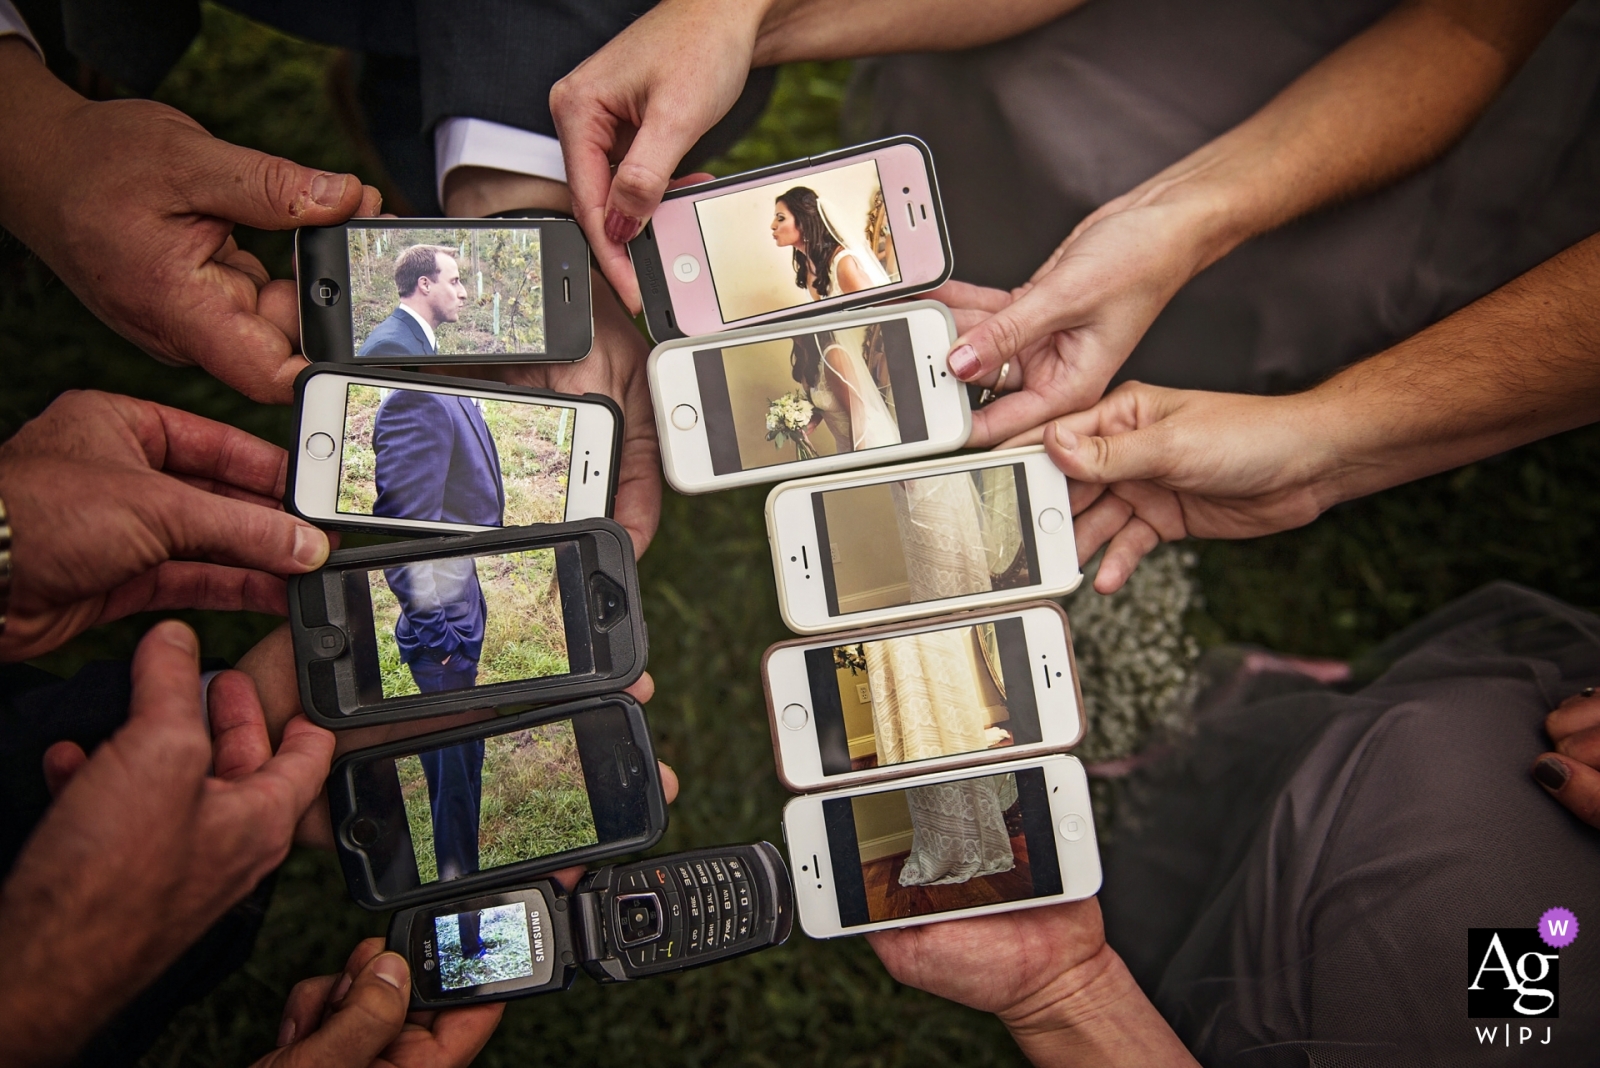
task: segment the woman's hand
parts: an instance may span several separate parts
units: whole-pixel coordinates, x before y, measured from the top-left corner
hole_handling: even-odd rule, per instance
[[[1594,827],[1600,828],[1600,697],[1591,690],[1568,697],[1546,718],[1545,725],[1555,750],[1540,756],[1531,769],[1533,777],[1558,801],[1580,819]]]

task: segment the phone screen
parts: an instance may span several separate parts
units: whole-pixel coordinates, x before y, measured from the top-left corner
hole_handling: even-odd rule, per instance
[[[811,496],[819,544],[826,546],[821,562],[828,613],[835,616],[1039,584],[1040,567],[1032,525],[1025,464],[1013,463],[912,479],[815,492]]]
[[[857,292],[896,284],[901,280],[893,236],[877,163],[869,159],[696,201],[695,210],[722,318],[726,323]]]
[[[444,746],[377,758],[358,766],[352,778],[357,821],[368,820],[366,852],[379,890],[387,896],[422,885],[447,882],[483,871],[643,835],[649,831],[645,775],[632,776],[626,787],[618,779],[619,748],[632,746],[627,718],[620,708],[604,706],[567,718]]]
[[[554,971],[556,945],[547,898],[537,887],[452,905],[419,922],[412,935],[412,964],[419,986],[430,996],[470,997],[496,984],[514,983],[517,989],[548,983]]]
[[[841,924],[844,928],[1063,893],[1058,857],[1053,836],[1048,795],[1043,769],[1033,768],[906,789],[896,789],[822,802]]]
[[[541,259],[541,231],[535,227],[495,228],[350,227],[347,232],[353,343],[358,359],[409,356],[518,353],[541,354],[546,351],[546,298]]]
[[[799,333],[783,338],[693,353],[714,473],[720,475],[814,458],[927,440],[928,434],[908,324],[903,318],[833,331]]]
[[[382,387],[354,382],[347,384],[337,494],[337,511],[342,514],[501,527],[565,521],[576,408],[524,400],[477,398],[418,389]]]
[[[807,649],[805,655],[823,774],[834,775],[971,752],[1037,743],[1042,737],[1022,617],[1011,617],[995,621],[859,643]]]

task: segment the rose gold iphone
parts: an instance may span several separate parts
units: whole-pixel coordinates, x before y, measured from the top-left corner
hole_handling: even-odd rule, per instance
[[[651,335],[659,342],[833,310],[864,306],[933,288],[948,279],[953,266],[930,154],[920,139],[902,136],[673,191],[665,196],[652,219],[629,246]]]

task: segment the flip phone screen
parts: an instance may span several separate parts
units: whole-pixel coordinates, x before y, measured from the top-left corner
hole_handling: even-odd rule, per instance
[[[346,390],[336,509],[343,514],[503,527],[562,522],[566,515],[576,409],[526,400],[475,398],[438,392],[350,383]],[[445,427],[456,447],[442,456],[436,451]]]
[[[985,623],[846,645],[808,649],[805,655],[824,775],[834,775],[971,752],[1038,743],[1042,737],[1022,618],[1012,617]]]
[[[1044,772],[1037,768],[822,801],[841,925],[845,928],[1063,893]]]
[[[855,292],[893,285],[901,280],[893,235],[877,163],[868,160],[695,202],[695,210],[723,322],[731,324],[751,317]]]
[[[1040,571],[1024,464],[1020,463],[814,493],[811,498],[819,542],[828,546],[821,560],[828,613],[835,616],[1039,584]]]
[[[531,913],[527,902],[520,901],[434,917],[432,937],[428,940],[436,961],[438,990],[445,993],[483,987],[515,980],[527,980],[537,985],[548,981],[554,968],[544,945],[542,895]],[[535,959],[535,943],[539,950]]]
[[[928,434],[909,329],[903,318],[861,327],[796,335],[780,339],[693,353],[714,473],[719,475],[824,456],[928,440]]]

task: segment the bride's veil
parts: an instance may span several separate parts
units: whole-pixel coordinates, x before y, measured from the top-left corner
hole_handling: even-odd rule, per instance
[[[883,266],[872,253],[863,249],[860,242],[854,242],[846,239],[841,230],[834,221],[834,214],[830,210],[826,200],[819,194],[816,199],[817,209],[824,226],[835,241],[850,252],[870,279],[870,288],[886,285],[891,281]]]

